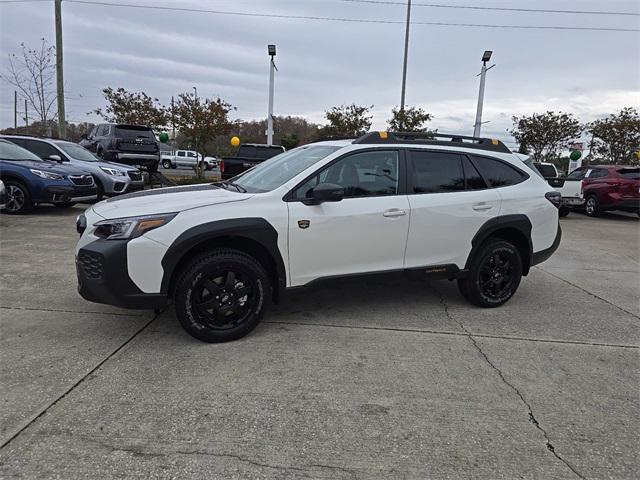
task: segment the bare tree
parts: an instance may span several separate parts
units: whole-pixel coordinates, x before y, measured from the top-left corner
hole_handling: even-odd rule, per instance
[[[42,38],[40,48],[29,48],[24,43],[20,44],[22,50],[21,54],[9,54],[9,62],[8,69],[0,75],[6,82],[17,88],[36,113],[39,121],[45,124],[57,117],[57,109],[53,108],[56,101],[55,76],[55,48]]]

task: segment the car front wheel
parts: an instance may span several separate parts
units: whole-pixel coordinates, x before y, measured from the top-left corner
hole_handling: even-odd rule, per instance
[[[164,169],[171,169],[172,167],[172,163],[170,161],[166,160],[162,162],[162,165]]]
[[[22,183],[8,179],[5,183],[7,200],[4,208],[2,211],[9,214],[21,214],[28,213],[33,207],[33,205],[29,191]]]
[[[522,275],[522,260],[518,250],[512,243],[499,239],[489,239],[479,250],[472,261],[467,276],[462,279],[458,280],[458,287],[463,296],[470,302],[475,305],[488,308],[500,306],[509,300],[515,293],[519,285]]]
[[[215,249],[193,259],[185,268],[177,281],[174,296],[174,304],[177,317],[184,329],[192,336],[202,341],[214,343],[234,340],[245,336],[257,326],[263,315],[269,299],[271,288],[269,278],[262,265],[252,257],[240,251],[231,249]]]

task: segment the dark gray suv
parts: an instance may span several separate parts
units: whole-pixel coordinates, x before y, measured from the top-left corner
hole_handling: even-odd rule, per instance
[[[88,135],[81,140],[80,145],[88,149],[104,160],[130,165],[138,165],[151,172],[157,171],[160,160],[160,152],[156,138],[152,129],[146,126],[106,123],[97,125]]]

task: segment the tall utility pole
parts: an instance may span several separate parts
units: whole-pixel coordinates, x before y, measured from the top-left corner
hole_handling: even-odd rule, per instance
[[[25,124],[27,128],[29,126],[28,113],[27,103],[27,99],[24,99],[25,117]]]
[[[172,133],[172,142],[174,150],[175,150],[176,140],[175,119],[174,110],[174,96],[172,96],[171,99],[171,113]]]
[[[407,14],[405,36],[404,55],[403,70],[402,81],[401,98],[400,111],[403,112],[405,105],[406,81],[409,42],[410,20],[411,4],[411,0],[408,0],[407,7]]]
[[[483,102],[484,98],[485,83],[486,73],[488,69],[492,68],[495,64],[489,67],[485,66],[490,59],[493,51],[485,51],[482,58],[483,63],[480,74],[480,83],[477,107],[476,118],[474,126],[474,131],[473,136],[478,137],[480,136],[482,121]]]
[[[274,91],[274,71],[277,70],[275,66],[274,58],[276,54],[276,45],[268,45],[268,53],[270,57],[270,66],[269,89],[268,112],[266,136],[267,134],[267,145],[271,146],[273,143],[273,113]]]
[[[14,91],[14,134],[17,130],[17,97],[18,99],[17,91]]]
[[[63,63],[63,48],[62,27],[61,4],[62,0],[55,0],[54,8],[55,12],[56,47],[56,72],[57,94],[58,126],[58,134],[60,138],[66,138],[66,120],[65,115],[64,92]]]

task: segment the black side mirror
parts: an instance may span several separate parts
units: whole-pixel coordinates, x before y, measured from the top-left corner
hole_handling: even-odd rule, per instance
[[[338,202],[342,200],[344,196],[344,188],[339,185],[328,183],[320,183],[307,193],[307,198],[303,203],[310,205],[318,205],[325,202]]]

